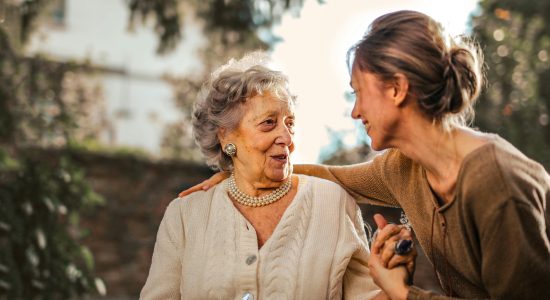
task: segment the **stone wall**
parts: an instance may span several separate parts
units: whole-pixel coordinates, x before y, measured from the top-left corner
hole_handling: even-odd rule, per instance
[[[180,191],[197,183],[210,176],[212,172],[205,166],[191,163],[175,162],[155,162],[128,156],[114,156],[94,154],[77,155],[76,159],[85,167],[87,176],[94,190],[105,198],[105,205],[82,215],[81,226],[89,230],[89,235],[82,241],[94,253],[96,274],[106,283],[108,299],[137,299],[148,273],[157,230],[166,207],[177,195]]]

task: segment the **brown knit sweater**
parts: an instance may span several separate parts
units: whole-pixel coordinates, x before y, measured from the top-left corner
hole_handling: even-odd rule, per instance
[[[475,150],[465,157],[457,178],[455,198],[441,207],[426,178],[425,169],[395,149],[386,151],[370,162],[355,165],[334,167],[307,165],[297,166],[294,171],[328,179],[339,183],[359,202],[366,202],[370,204],[401,207],[409,218],[419,242],[436,270],[443,288],[448,296],[467,298],[528,299],[550,299],[550,230],[549,226],[550,206],[550,177],[541,165],[526,157],[509,143],[495,134],[491,142]],[[409,293],[409,299],[449,299],[412,286]]]

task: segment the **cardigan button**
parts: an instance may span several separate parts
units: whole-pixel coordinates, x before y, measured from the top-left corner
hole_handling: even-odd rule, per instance
[[[249,265],[253,264],[256,261],[257,257],[256,255],[251,255],[247,257],[246,260],[246,264]]]
[[[254,298],[252,294],[250,292],[246,292],[243,296],[242,299],[245,300],[253,300]]]

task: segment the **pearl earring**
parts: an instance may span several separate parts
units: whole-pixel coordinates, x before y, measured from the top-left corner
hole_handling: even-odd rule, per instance
[[[223,152],[230,157],[232,157],[236,155],[237,149],[236,145],[233,144],[233,143],[229,143],[225,145],[223,149]]]

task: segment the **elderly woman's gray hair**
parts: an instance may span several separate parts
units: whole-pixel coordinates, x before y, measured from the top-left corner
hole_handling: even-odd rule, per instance
[[[208,165],[214,169],[223,170],[232,170],[233,166],[231,158],[224,154],[218,136],[219,129],[224,128],[230,131],[237,129],[244,114],[243,104],[251,98],[257,95],[261,95],[265,92],[271,92],[283,101],[288,101],[292,106],[296,100],[289,90],[287,77],[282,73],[268,68],[265,54],[254,52],[237,61],[233,60],[213,72],[210,78],[203,86],[196,102],[193,114],[193,135],[196,143],[205,157]]]

